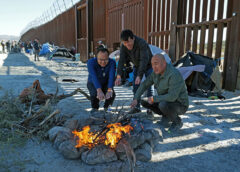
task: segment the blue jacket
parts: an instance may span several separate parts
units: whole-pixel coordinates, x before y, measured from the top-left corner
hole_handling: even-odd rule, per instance
[[[98,64],[97,59],[98,58],[93,58],[88,60],[87,65],[89,74],[88,77],[88,82],[93,83],[96,89],[101,88],[102,88],[102,86],[107,84],[108,88],[113,88],[114,84],[115,77],[116,63],[114,60],[109,58],[109,60],[108,64],[104,67],[102,67]]]

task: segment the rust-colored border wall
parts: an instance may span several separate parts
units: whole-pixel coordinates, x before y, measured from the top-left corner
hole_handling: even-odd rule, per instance
[[[97,42],[100,41],[104,41],[102,42],[106,43],[106,4],[105,0],[93,0],[93,41],[91,45],[92,50],[90,51],[96,52]]]
[[[111,52],[120,44],[120,34],[123,29],[131,29],[138,36],[142,37],[150,43],[160,47],[165,50],[169,50],[169,54],[173,61],[178,60],[185,52],[189,50],[215,58],[224,57],[224,84],[226,89],[233,90],[236,88],[237,75],[239,70],[239,38],[240,31],[239,26],[239,0],[213,0],[209,1],[205,0],[114,0],[83,0],[51,21],[41,26],[30,30],[21,36],[21,40],[25,41],[32,40],[37,36],[41,43],[51,41],[57,45],[69,48],[74,45],[77,46],[77,51],[80,52],[82,61],[87,61],[90,52],[95,51],[97,41],[101,40],[105,42]],[[226,41],[223,43],[223,35],[225,29],[226,31]],[[223,9],[227,8],[227,14],[223,17]],[[81,11],[81,17],[76,18],[79,12],[76,11]],[[77,22],[79,26],[74,25]],[[226,7],[223,5],[227,2]]]
[[[145,37],[144,33],[144,16],[145,12],[144,7],[144,1],[142,0],[106,0],[106,31],[106,35],[107,37],[106,42],[111,52],[112,51],[113,51],[115,47],[113,46],[121,44],[120,43],[120,34],[123,29],[131,29],[134,33],[136,35],[141,37]]]
[[[50,41],[59,46],[65,46],[66,48],[70,48],[75,45],[76,40],[75,35],[75,7],[71,8],[60,15],[59,14],[56,18],[49,22],[36,28],[34,28],[23,34],[21,38],[22,41],[27,41],[32,40],[36,37],[39,39],[40,43],[50,42]]]

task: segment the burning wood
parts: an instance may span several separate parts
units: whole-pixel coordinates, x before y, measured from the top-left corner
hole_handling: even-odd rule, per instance
[[[87,146],[90,149],[99,144],[102,143],[111,147],[112,148],[116,148],[117,144],[122,137],[123,137],[123,133],[126,134],[130,134],[130,131],[134,129],[129,125],[122,126],[121,123],[115,123],[113,124],[108,124],[104,129],[102,132],[98,132],[94,133],[95,132],[89,132],[90,130],[90,126],[87,126],[83,127],[83,130],[79,132],[75,130],[75,131],[72,132],[77,138],[78,136],[77,145],[74,147],[78,148],[83,146]]]
[[[76,159],[81,158],[82,161],[88,164],[101,164],[105,163],[114,162],[118,160],[125,161],[129,161],[129,167],[127,163],[123,166],[127,168],[134,172],[135,165],[137,160],[146,162],[151,160],[152,152],[152,145],[150,144],[152,140],[156,139],[161,136],[158,130],[158,126],[154,124],[150,121],[131,116],[124,113],[116,113],[112,112],[110,113],[104,113],[105,119],[100,124],[98,121],[97,125],[94,120],[78,120],[78,126],[76,126],[70,130],[64,127],[56,127],[52,128],[49,132],[49,137],[54,144],[54,147],[58,149],[62,153],[65,158],[70,159]],[[79,128],[82,128],[82,131],[78,131]]]
[[[130,130],[134,130],[133,129],[130,125],[121,126],[121,124],[120,123],[116,123],[114,124],[110,124],[106,127],[110,129],[106,134],[105,146],[106,145],[110,145],[111,148],[115,148],[118,142],[122,137],[122,133],[126,133],[130,134]]]

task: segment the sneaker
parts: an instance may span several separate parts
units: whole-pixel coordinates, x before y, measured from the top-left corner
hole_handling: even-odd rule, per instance
[[[138,108],[133,108],[127,113],[129,114],[133,114],[141,112],[142,111]]]
[[[181,120],[180,122],[177,123],[175,122],[174,121],[168,130],[169,131],[173,132],[174,131],[178,131],[181,127],[182,129],[183,124]]]

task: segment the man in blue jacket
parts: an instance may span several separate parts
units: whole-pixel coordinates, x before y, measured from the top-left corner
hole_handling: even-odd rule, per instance
[[[107,111],[108,107],[112,104],[115,98],[115,93],[113,88],[114,86],[115,72],[116,68],[116,64],[114,60],[109,58],[109,52],[106,48],[102,47],[104,48],[99,48],[97,51],[97,57],[95,58],[89,59],[87,65],[89,74],[88,76],[88,80],[87,87],[90,93],[91,100],[92,112],[98,111],[99,107],[99,101],[105,100],[104,106],[104,110]]]

